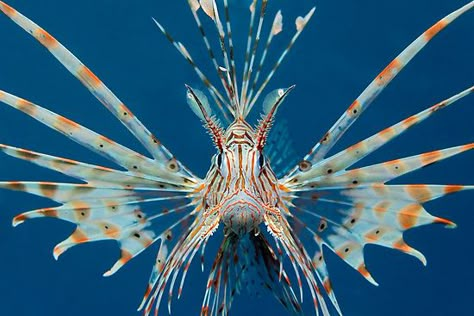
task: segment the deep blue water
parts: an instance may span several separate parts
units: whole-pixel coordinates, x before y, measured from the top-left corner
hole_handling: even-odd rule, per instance
[[[111,88],[181,161],[201,176],[205,174],[213,148],[198,120],[186,106],[184,82],[199,87],[199,82],[191,69],[157,30],[149,17],[154,16],[185,44],[200,64],[208,60],[185,1],[168,0],[125,1],[121,0],[43,1],[9,0],[10,4],[52,33],[89,66]],[[287,100],[279,116],[288,120],[297,152],[304,155],[378,72],[412,40],[439,18],[465,4],[467,0],[329,1],[270,1],[270,12],[282,7],[286,30],[270,55],[275,58],[288,41],[295,17],[306,12],[315,2],[318,8],[315,16],[269,87],[285,87],[295,83],[298,87]],[[47,201],[24,194],[2,191],[0,219],[0,315],[134,315],[147,281],[156,248],[138,257],[111,278],[100,277],[116,260],[119,251],[113,243],[99,243],[76,247],[55,262],[52,255],[54,245],[68,236],[73,228],[70,224],[52,220],[30,221],[14,229],[10,225],[12,217],[22,211],[48,205]],[[456,230],[446,230],[439,226],[422,227],[406,234],[408,242],[424,253],[429,261],[426,268],[413,258],[388,249],[368,247],[366,257],[368,266],[380,286],[375,288],[333,255],[328,264],[339,301],[346,315],[474,315],[474,272],[472,268],[473,234],[472,193],[467,192],[428,203],[427,209],[437,215],[448,217],[460,225]],[[474,11],[461,18],[435,39],[397,78],[353,127],[337,148],[341,149],[405,117],[471,86],[474,81]],[[121,125],[64,69],[38,44],[5,17],[0,16],[0,88],[33,101],[62,114],[137,150],[143,151]],[[365,160],[367,164],[431,150],[472,142],[474,133],[474,97],[470,96],[404,135]],[[104,160],[22,114],[5,106],[1,106],[0,142],[52,154],[94,163],[107,164]],[[404,177],[399,182],[416,183],[474,183],[473,153],[466,153]],[[65,181],[62,176],[2,155],[0,165],[0,179]],[[194,264],[183,297],[172,306],[176,315],[195,315],[199,309],[207,276]],[[235,301],[233,315],[284,315],[284,310],[268,293],[257,299],[244,294]],[[247,31],[245,6],[238,0],[233,2],[235,20],[234,31],[242,35]],[[312,304],[306,299],[305,310],[311,315]],[[245,39],[241,36],[236,45],[242,48]],[[214,255],[208,251],[208,264]],[[211,71],[210,63],[202,68]]]

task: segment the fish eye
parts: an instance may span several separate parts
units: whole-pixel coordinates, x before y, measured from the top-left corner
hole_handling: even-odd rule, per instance
[[[216,158],[215,162],[217,167],[220,168],[221,168],[222,162],[222,153],[218,153],[216,157]]]
[[[265,157],[263,153],[261,153],[259,157],[258,162],[260,169],[262,169],[265,165],[266,161]]]

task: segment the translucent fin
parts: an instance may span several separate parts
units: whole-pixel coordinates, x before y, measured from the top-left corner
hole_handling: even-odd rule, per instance
[[[208,16],[212,19],[216,27],[219,37],[219,41],[222,55],[222,59],[224,63],[225,68],[220,68],[225,70],[222,74],[222,82],[235,117],[240,115],[241,111],[240,106],[237,97],[237,87],[233,84],[237,82],[231,78],[234,77],[233,70],[230,62],[229,53],[227,52],[226,41],[226,36],[223,25],[221,21],[218,8],[215,0],[210,1],[205,1],[207,8],[205,11]],[[230,21],[227,25],[228,32],[230,32]],[[227,2],[228,1],[224,0],[224,7],[227,8]],[[226,18],[229,19],[228,11],[226,9]],[[231,38],[227,37],[230,44]],[[212,9],[212,13],[210,12]]]
[[[151,234],[144,234],[142,239],[138,232],[144,229],[148,224],[144,214],[136,205],[124,205],[117,208],[117,213],[113,212],[110,207],[104,210],[92,208],[89,213],[93,215],[96,211],[109,212],[109,214],[96,214],[95,218],[88,218],[84,220],[78,221],[78,226],[71,236],[57,245],[54,249],[54,256],[57,260],[59,256],[72,247],[81,243],[112,239],[115,240],[125,240],[132,236],[137,232],[138,237],[136,239],[147,242],[140,249],[146,248],[152,242],[153,238],[149,238]],[[79,213],[88,211],[84,210]]]
[[[249,113],[265,88],[268,84],[275,73],[291,49],[298,38],[313,15],[315,11],[315,7],[313,7],[307,14],[304,18],[299,17],[296,21],[297,26],[297,30],[295,34],[292,38],[290,42],[277,61],[274,65],[270,72],[264,80],[254,96],[250,96],[246,99],[248,100],[246,108],[247,109],[246,113]]]
[[[255,90],[272,38],[282,31],[282,15],[280,11],[275,16],[255,77],[251,78],[257,58],[257,52],[264,23],[264,17],[269,0],[265,0],[261,2],[258,26],[256,32],[254,30],[258,0],[253,0],[250,6],[250,18],[248,38],[243,71],[242,86],[239,94],[239,86],[237,82],[237,68],[235,56],[237,53],[234,46],[232,35],[232,29],[229,4],[228,0],[222,2],[224,8],[220,7],[221,3],[214,0],[205,0],[197,2],[196,0],[188,0],[188,3],[205,45],[211,61],[221,82],[224,93],[221,93],[196,64],[188,51],[182,43],[175,41],[171,35],[155,19],[155,22],[162,32],[175,47],[178,51],[191,65],[213,98],[220,111],[225,118],[225,122],[230,123],[231,121],[227,115],[228,112],[235,118],[245,118],[279,66],[314,13],[314,8],[304,17],[300,17],[295,21],[296,27],[296,32],[289,44],[253,98],[252,94]],[[201,8],[206,16],[211,19],[217,31],[221,56],[216,56],[212,48],[199,16]],[[225,18],[221,21],[220,12],[223,8]]]
[[[319,188],[313,183],[311,188],[309,187],[303,191],[289,191],[288,197],[292,201],[288,203],[292,210],[293,220],[312,235],[317,246],[313,262],[318,269],[318,274],[323,280],[328,278],[321,246],[325,245],[372,283],[377,284],[370,274],[365,264],[363,250],[366,244],[374,244],[398,250],[413,256],[426,265],[426,258],[418,251],[407,245],[403,238],[404,231],[420,226],[435,223],[444,225],[450,229],[456,226],[452,221],[429,214],[421,204],[446,195],[465,190],[474,190],[474,186],[448,185],[386,185],[379,183],[366,186],[327,189]]]
[[[301,168],[300,165],[292,169],[285,178],[285,183],[301,183],[313,178],[336,173],[349,167],[392,140],[418,124],[431,117],[432,115],[474,92],[474,86],[428,108],[401,121],[353,145],[348,148],[333,155],[313,165],[310,161],[304,159],[304,163],[310,168]]]
[[[269,134],[266,146],[264,148],[265,153],[270,162],[272,169],[277,177],[280,178],[284,175],[296,164],[298,157],[290,134],[288,125],[286,120],[278,118]]]
[[[117,198],[111,197],[98,200],[77,200],[68,202],[56,207],[43,208],[30,211],[24,212],[14,217],[12,224],[15,227],[30,219],[48,217],[55,218],[74,223],[78,223],[91,217],[95,219],[97,218],[108,217],[103,214],[109,214],[108,209],[110,209],[110,214],[116,211],[120,212],[120,205],[137,204],[137,198],[133,196],[126,196]],[[93,208],[98,210],[92,213],[89,210]]]
[[[302,309],[300,303],[296,297],[285,269],[281,272],[284,276],[282,281],[279,277],[280,271],[280,262],[268,242],[262,234],[250,234],[241,239],[231,232],[225,238],[219,249],[218,253],[209,276],[207,289],[205,294],[201,311],[201,315],[228,314],[233,300],[234,295],[244,288],[248,290],[252,288],[257,291],[266,289],[271,292],[284,307],[293,315],[302,315]]]
[[[80,199],[89,199],[114,198],[130,196],[134,195],[133,191],[128,189],[94,187],[94,186],[83,184],[61,183],[45,182],[8,181],[6,182],[0,182],[0,188],[24,192],[48,198],[58,202],[63,203],[73,200]]]
[[[282,31],[283,25],[283,16],[280,9],[275,16],[272,27],[268,36],[266,44],[260,60],[258,68],[255,74],[251,88],[248,94],[249,97],[252,97],[257,85],[262,70],[265,63],[269,48],[274,36],[278,35]],[[246,113],[249,113],[250,109],[246,109]]]
[[[196,114],[200,117],[209,133],[212,137],[214,144],[219,151],[223,151],[224,141],[224,132],[220,125],[220,123],[216,117],[210,115],[209,111],[209,106],[207,102],[207,98],[201,100],[197,92],[194,91],[190,86],[186,85],[188,91],[187,95],[188,103]],[[203,97],[202,93],[200,97]]]
[[[142,229],[138,231],[136,230],[126,235],[122,238],[120,240],[121,256],[113,266],[107,271],[102,275],[106,277],[110,276],[114,274],[127,263],[133,258],[137,256],[153,243],[155,235],[154,231]]]
[[[241,98],[241,102],[246,108],[247,104],[247,90],[249,86],[250,78],[252,74],[253,70],[254,63],[259,45],[260,39],[260,35],[261,33],[267,6],[268,0],[262,0],[259,20],[252,50],[250,56],[250,63],[249,61],[247,72],[243,74],[242,93]],[[247,112],[247,108],[243,109]]]
[[[203,113],[200,109],[195,99],[191,94],[189,91],[187,94],[187,102],[190,107],[195,114],[199,117],[201,121],[205,121],[205,119]],[[211,110],[207,97],[200,91],[196,89],[193,89],[197,97],[200,101],[206,112],[207,113],[212,113]]]
[[[42,196],[64,204],[62,206],[39,209],[22,213],[14,218],[12,225],[16,226],[29,219],[45,217],[54,218],[74,223],[78,226],[70,236],[55,247],[53,254],[56,259],[67,250],[76,245],[103,240],[117,240],[121,249],[121,256],[111,269],[103,275],[108,277],[156,241],[155,237],[156,231],[163,228],[167,230],[167,221],[165,217],[175,216],[187,218],[190,214],[179,215],[195,204],[192,200],[193,196],[171,192],[139,191],[113,188],[95,187],[86,185],[55,183],[15,182],[2,182],[0,187],[15,190],[22,191]],[[156,208],[153,215],[147,215],[142,209],[141,204],[154,202],[173,203],[177,206],[171,208],[161,207],[161,212],[157,213]],[[158,224],[155,228],[153,222]]]
[[[115,116],[122,122],[125,126],[142,144],[153,156],[158,164],[165,166],[169,160],[174,159],[172,155],[157,139],[133,114],[107,87],[98,77],[77,58],[58,41],[43,29],[11,7],[0,1],[0,10],[4,12],[10,19],[31,35],[39,42],[72,74]],[[186,171],[186,174],[192,175],[180,162],[176,161],[182,171]]]
[[[294,85],[286,89],[278,89],[270,93],[266,98],[264,104],[264,113],[261,120],[260,120],[255,132],[256,146],[260,150],[264,148],[266,142],[268,137],[268,134],[272,126],[275,119],[276,114],[279,108],[289,93],[293,90],[295,86]]]
[[[180,164],[174,159],[169,160],[166,168],[154,163],[154,161],[107,138],[73,121],[30,102],[0,90],[0,101],[12,107],[21,111],[47,126],[59,132],[88,149],[102,155],[121,166],[134,173],[140,174],[144,173],[154,177],[158,180],[163,180],[170,183],[192,186],[197,182],[194,178],[184,177],[180,173]]]
[[[309,186],[313,185],[321,188],[328,187],[353,187],[375,183],[384,183],[408,173],[417,170],[421,168],[470,150],[474,149],[474,143],[466,145],[428,152],[422,154],[404,158],[397,159],[356,169],[340,172],[336,174],[323,176],[312,180],[308,183]]]
[[[200,0],[200,3],[201,7],[206,14],[212,19],[214,19],[214,11],[213,0]]]
[[[438,218],[432,216],[418,204],[409,202],[383,201],[376,203],[369,201],[363,203],[362,199],[350,202],[335,201],[322,199],[316,212],[302,206],[296,206],[296,216],[311,228],[316,240],[321,245],[325,245],[361,274],[372,284],[378,285],[368,271],[364,260],[363,249],[366,244],[375,244],[381,246],[400,250],[415,257],[426,266],[426,259],[421,253],[410,247],[399,247],[403,240],[403,231],[415,227],[433,223],[441,223]],[[307,201],[295,201],[296,204],[311,206]],[[384,214],[375,213],[384,205]]]
[[[264,114],[268,114],[271,110],[272,108],[277,102],[284,94],[285,93],[285,89],[276,89],[268,94],[265,98],[263,104],[263,112]]]
[[[160,30],[166,37],[170,42],[178,51],[188,62],[192,67],[204,85],[205,85],[225,119],[230,123],[230,120],[227,113],[230,112],[233,116],[233,110],[222,95],[201,70],[194,61],[191,55],[182,43],[175,41],[174,39],[164,28],[157,20],[153,19],[153,20]]]
[[[28,161],[45,168],[60,172],[64,174],[80,180],[84,180],[90,184],[116,186],[129,189],[137,187],[159,189],[177,191],[191,191],[194,189],[158,181],[153,177],[148,176],[144,174],[138,175],[131,172],[127,172],[81,162],[65,158],[48,155],[25,149],[13,147],[8,145],[0,144],[0,150],[10,156]]]
[[[207,210],[203,212],[200,211],[200,205],[189,215],[197,215],[190,225],[185,217],[171,226],[170,230],[181,229],[180,238],[170,252],[163,266],[159,265],[154,269],[150,278],[149,285],[139,310],[143,310],[144,315],[149,316],[153,309],[157,316],[165,289],[170,283],[169,297],[172,297],[175,281],[179,273],[185,273],[198,250],[203,246],[204,242],[217,228],[220,218],[218,214],[210,213]],[[170,302],[171,298],[167,301]]]
[[[215,54],[210,44],[203,25],[202,24],[197,11],[198,11],[199,5],[197,4],[197,0],[193,0],[196,2],[193,5],[192,1],[188,1],[190,8],[200,33],[209,55],[209,57],[213,64],[217,74],[219,75],[222,84],[224,84],[223,80],[226,80],[220,75],[219,66],[216,59]],[[223,117],[223,121],[227,123],[231,121],[228,115],[228,109],[224,108],[224,107],[221,103],[227,104],[220,95],[219,100],[214,96],[216,93],[214,90],[211,94],[216,102],[216,106],[218,107],[220,115]]]
[[[254,26],[255,22],[257,0],[253,0],[249,8],[250,12],[249,30],[247,38],[247,42],[245,56],[245,61],[243,69],[242,86],[240,98],[240,102],[245,105],[245,100],[247,96],[244,94],[245,86],[245,82],[249,80],[248,76],[250,75],[249,68],[251,56],[251,52],[253,39]]]
[[[238,87],[237,78],[235,59],[235,50],[233,40],[231,24],[231,20],[229,7],[228,0],[224,0],[225,21],[226,23],[227,36],[229,49],[230,69],[230,76],[232,81],[233,91],[233,98],[235,104],[240,104],[238,98],[239,91]]]
[[[311,150],[304,159],[310,161],[314,164],[318,162],[324,158],[328,152],[362,113],[375,99],[378,95],[396,76],[425,46],[431,39],[457,18],[474,7],[474,2],[469,2],[464,6],[448,15],[436,23],[422,34],[408,46],[380,73],[351,105],[322,138]]]
[[[106,86],[70,52],[48,33],[12,8],[0,0],[0,10],[47,48],[89,91],[121,121],[152,155],[153,160],[125,147],[77,123],[30,102],[0,90],[0,101],[27,114],[33,118],[91,150],[102,155],[127,170],[122,171],[81,162],[65,158],[52,156],[6,145],[0,145],[0,150],[8,155],[33,162],[38,165],[87,182],[88,183],[64,183],[25,181],[0,181],[0,188],[30,193],[56,201],[62,205],[54,207],[38,209],[22,213],[14,218],[13,225],[18,225],[31,218],[49,217],[76,223],[76,229],[71,235],[54,248],[55,259],[75,245],[102,240],[115,240],[120,245],[121,253],[119,260],[104,275],[111,275],[157,240],[162,240],[159,257],[166,253],[166,244],[171,244],[173,228],[178,236],[185,235],[195,214],[193,210],[199,209],[202,186],[199,179],[183,166]],[[158,203],[159,207],[153,207],[153,214],[144,208],[152,203]],[[185,57],[189,55],[183,45],[177,45]],[[199,242],[199,238],[190,238],[193,248]],[[196,7],[196,1],[190,0],[190,5]],[[179,259],[186,258],[185,252]],[[210,228],[202,224],[204,230]],[[174,249],[174,253],[181,251]]]

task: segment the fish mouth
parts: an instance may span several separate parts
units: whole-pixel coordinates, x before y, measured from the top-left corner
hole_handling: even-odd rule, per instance
[[[255,230],[264,219],[265,207],[254,197],[245,191],[239,191],[224,201],[221,206],[221,218],[226,228],[230,229],[236,234],[240,236]]]

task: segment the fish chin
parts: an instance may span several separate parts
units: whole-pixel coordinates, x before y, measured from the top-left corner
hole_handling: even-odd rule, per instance
[[[259,202],[245,192],[241,191],[223,203],[221,210],[221,218],[225,226],[236,234],[240,236],[255,230],[263,220],[264,208]]]

